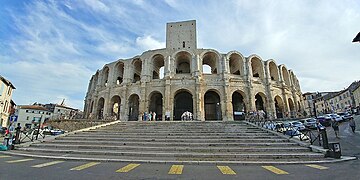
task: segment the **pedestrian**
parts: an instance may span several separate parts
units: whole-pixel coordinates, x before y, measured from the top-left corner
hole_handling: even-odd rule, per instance
[[[18,123],[16,129],[15,127],[16,132],[15,139],[15,144],[20,144],[20,137],[21,127],[21,123]]]
[[[336,138],[339,138],[339,122],[334,119],[336,118],[332,118],[332,127],[335,133]]]
[[[356,126],[355,122],[353,118],[352,117],[349,121],[349,125],[351,128],[353,133],[355,133]]]
[[[149,122],[150,121],[152,121],[152,112],[150,111],[148,115]]]
[[[153,112],[152,117],[153,121],[156,121],[156,112]]]
[[[147,116],[148,118],[147,112],[144,112],[143,117],[144,121],[147,121]]]

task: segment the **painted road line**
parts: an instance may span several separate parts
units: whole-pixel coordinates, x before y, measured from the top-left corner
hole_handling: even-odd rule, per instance
[[[120,173],[127,172],[128,172],[134,169],[139,166],[141,165],[139,164],[128,164],[128,165],[117,170],[116,172],[122,172]]]
[[[236,175],[236,173],[228,166],[217,166],[218,168],[222,173],[222,174],[231,175]]]
[[[323,170],[328,169],[330,168],[318,165],[313,164],[310,164],[306,165],[306,166],[318,169]]]
[[[183,169],[184,165],[172,165],[168,173],[169,174],[182,174]]]
[[[53,165],[58,164],[63,162],[65,161],[54,161],[46,163],[45,163],[32,166],[32,167],[39,168],[40,168]]]
[[[12,156],[5,155],[1,155],[0,158],[8,158]]]
[[[94,166],[98,164],[100,164],[100,162],[91,162],[89,163],[75,167],[69,170],[75,170],[79,171],[90,167]]]
[[[21,159],[19,160],[5,161],[8,163],[15,163],[22,162],[31,161],[35,159]]]
[[[276,174],[289,174],[289,173],[285,171],[280,169],[273,166],[261,166],[264,168]]]

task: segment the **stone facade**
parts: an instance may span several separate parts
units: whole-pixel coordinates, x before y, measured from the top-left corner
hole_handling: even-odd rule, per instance
[[[14,85],[8,80],[1,76],[0,77],[0,126],[5,127],[7,127],[9,124],[9,116],[11,115],[13,106],[15,106],[15,104],[12,100],[12,93],[14,89],[16,89]]]
[[[85,100],[84,113],[85,118],[96,118],[100,119],[110,117],[123,120],[141,120],[143,112],[156,112],[158,120],[165,120],[166,116],[170,120],[179,120],[182,113],[186,111],[192,112],[195,120],[238,120],[241,113],[259,110],[264,110],[269,118],[290,116],[295,117],[299,115],[304,111],[302,95],[299,82],[293,71],[288,69],[285,65],[279,65],[272,59],[264,61],[257,54],[245,58],[239,51],[230,51],[224,55],[213,49],[198,49],[196,45],[196,21],[191,21],[167,23],[167,44],[165,49],[151,50],[129,59],[121,59],[105,65],[102,69],[97,71],[91,78]]]

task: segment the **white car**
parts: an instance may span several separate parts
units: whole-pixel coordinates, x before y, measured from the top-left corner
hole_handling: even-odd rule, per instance
[[[298,121],[292,121],[294,122],[290,122],[290,123],[292,127],[298,129],[296,130],[302,131],[306,129],[307,128],[303,125],[304,124]]]
[[[343,120],[343,119],[340,115],[336,114],[326,114],[329,116],[333,119],[335,119],[335,121],[339,122]]]

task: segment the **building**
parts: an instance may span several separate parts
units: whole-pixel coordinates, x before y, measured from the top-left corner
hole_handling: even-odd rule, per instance
[[[202,121],[209,120],[235,120],[240,119],[239,115],[245,112],[264,110],[269,118],[296,117],[303,113],[303,100],[299,82],[294,72],[282,64],[278,65],[275,60],[271,59],[265,61],[258,55],[251,55],[245,58],[239,51],[233,51],[223,54],[214,49],[197,49],[196,28],[196,21],[185,21],[181,22],[168,23],[166,28],[166,48],[146,51],[140,55],[127,59],[120,59],[105,65],[91,77],[85,99],[84,114],[85,118],[92,118],[101,119],[114,118],[129,121],[141,120],[143,112],[156,112],[158,119],[180,120],[183,113],[187,111],[193,113],[194,119]]]
[[[16,110],[15,113],[18,117],[17,123],[20,123],[22,127],[30,127],[32,124],[37,123],[41,120],[41,122],[42,122],[47,119],[48,119],[52,116],[52,112],[49,111],[49,110],[42,106],[36,105],[18,105]]]
[[[356,113],[358,113],[360,109],[360,87],[359,85],[356,89],[355,88],[353,92],[354,102],[354,108],[356,109],[355,112]]]
[[[50,104],[41,105],[50,111],[51,113],[52,111],[52,117],[49,119],[75,119],[82,118],[77,115],[80,113],[79,109],[72,108],[64,105],[54,104],[50,103]]]
[[[16,89],[14,85],[8,80],[1,76],[0,77],[0,125],[3,127],[7,127],[9,124],[9,117],[12,113],[12,109],[17,105],[12,101],[12,93],[14,89]]]
[[[306,113],[307,116],[312,117],[317,116],[316,110],[317,108],[315,106],[316,99],[320,98],[320,97],[325,95],[329,93],[326,92],[308,92],[303,94],[304,102],[304,109]],[[320,108],[322,104],[318,104],[318,105]]]

